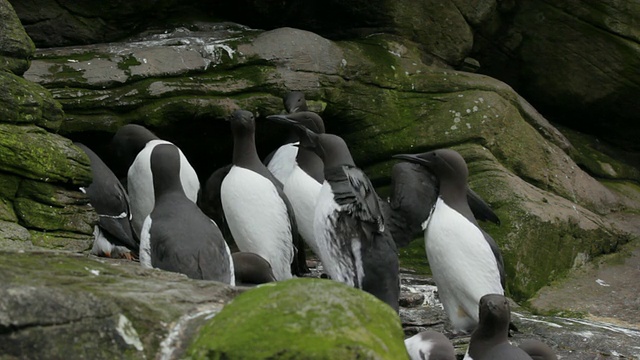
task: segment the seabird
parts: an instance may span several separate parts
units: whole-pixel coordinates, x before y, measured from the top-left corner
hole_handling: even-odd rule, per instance
[[[152,210],[154,206],[154,194],[152,176],[149,159],[154,148],[160,144],[173,144],[165,140],[161,140],[150,131],[139,125],[129,124],[120,128],[114,136],[111,144],[119,163],[127,169],[127,188],[130,199],[130,204],[132,215],[131,221],[135,234],[139,236],[142,228],[142,224],[146,217]],[[180,181],[186,195],[191,201],[196,202],[200,186],[197,174],[182,152],[178,149],[180,157]]]
[[[490,293],[504,293],[504,266],[500,251],[496,243],[487,233],[480,229],[471,211],[467,198],[467,185],[468,169],[462,156],[454,150],[441,149],[425,153],[414,155],[401,154],[393,157],[423,165],[432,171],[438,179],[440,185],[437,199],[428,218],[423,224],[426,254],[437,286],[440,299],[455,331],[469,332],[474,329],[478,322],[478,302],[483,295]]]
[[[156,268],[184,274],[193,279],[215,280],[231,285],[235,285],[233,264],[230,251],[220,231],[214,222],[205,215],[185,193],[180,179],[182,160],[180,150],[173,144],[165,143],[154,146],[149,157],[154,193],[154,208],[144,221],[141,237],[140,252],[140,261],[143,266]]]
[[[293,169],[283,184],[284,191],[290,201],[294,211],[299,232],[315,254],[320,252],[314,235],[314,217],[317,198],[324,182],[323,163],[316,153],[306,147],[300,147],[295,158]],[[305,132],[304,129],[293,125],[300,124],[316,133],[324,133],[324,123],[320,116],[312,112],[305,111],[287,115],[276,115],[268,116],[267,119],[288,125],[297,133]]]
[[[469,346],[464,358],[466,360],[533,360],[526,352],[519,348],[510,344],[508,340],[508,335],[510,323],[510,309],[508,300],[501,294],[485,294],[479,301],[479,323],[471,335]]]
[[[73,143],[86,153],[90,160],[91,171],[93,180],[90,186],[81,190],[87,194],[91,205],[96,211],[99,217],[98,223],[94,228],[94,241],[91,253],[98,256],[133,259],[137,256],[139,243],[132,230],[130,221],[131,215],[128,196],[123,186],[107,165],[101,160],[99,156],[86,146],[80,143]]]
[[[305,136],[300,138],[300,146],[311,148],[324,162],[324,181],[317,201],[314,219],[314,230],[319,249],[319,255],[325,270],[332,279],[359,288],[372,294],[398,311],[399,285],[399,267],[397,250],[389,231],[385,229],[383,216],[379,206],[379,199],[368,177],[355,165],[346,143],[338,136],[331,134],[317,134],[299,125],[295,125],[305,130]]]
[[[295,219],[288,200],[279,183],[259,159],[255,145],[255,119],[251,112],[244,110],[235,110],[229,118],[234,141],[232,166],[222,182],[220,193],[222,206],[228,226],[239,249],[243,251],[258,254],[270,263],[277,281],[292,278],[291,266],[295,256],[293,239],[298,236]]]
[[[296,145],[299,140],[297,135],[294,130],[290,130],[284,144],[266,157],[264,162],[269,170],[283,185],[293,169],[298,148]],[[291,114],[308,110],[304,93],[299,91],[292,91],[283,96],[283,104],[287,112]]]

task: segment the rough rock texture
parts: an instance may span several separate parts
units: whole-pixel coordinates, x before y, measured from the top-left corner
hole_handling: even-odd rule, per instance
[[[577,152],[568,140],[506,84],[485,76],[436,68],[424,65],[415,43],[386,35],[372,36],[365,41],[333,42],[309,32],[288,28],[259,32],[236,26],[208,24],[193,31],[181,28],[169,33],[154,34],[126,43],[41,50],[26,77],[48,87],[65,108],[68,119],[60,128],[66,135],[81,137],[94,130],[113,132],[119,125],[133,121],[145,124],[181,146],[203,178],[229,161],[231,145],[226,124],[220,120],[234,108],[243,107],[262,115],[281,112],[280,94],[287,88],[302,90],[321,104],[328,131],[340,133],[347,141],[356,160],[379,186],[387,183],[392,154],[420,151],[438,147],[454,147],[466,157],[471,171],[471,186],[492,204],[501,217],[503,226],[488,228],[505,251],[511,293],[519,299],[526,299],[548,282],[561,276],[575,264],[599,254],[611,252],[629,239],[604,216],[610,213],[638,208],[638,202],[605,187],[581,169],[569,155]],[[259,147],[266,153],[275,146],[273,134],[282,130],[258,120]],[[216,146],[211,140],[194,141],[196,136],[217,136]],[[616,163],[622,170],[629,167]]]
[[[29,34],[38,47],[49,47],[112,41],[134,33],[147,26],[155,20],[169,17],[175,8],[178,1],[172,0],[148,0],[131,2],[127,1],[112,1],[108,2],[94,1],[52,0],[48,1],[32,0],[11,1],[16,11]]]
[[[0,1],[0,70],[5,70],[20,75],[24,73],[29,67],[29,61],[35,50],[34,44],[26,33],[10,3],[6,0]]]
[[[192,280],[182,275],[156,270],[144,269],[137,263],[113,260],[104,260],[66,253],[46,252],[0,252],[0,350],[0,359],[46,359],[57,358],[80,359],[117,359],[172,358],[190,341],[192,333],[205,318],[220,311],[223,305],[240,291],[220,283]]]
[[[229,302],[245,290],[210,281],[193,280],[174,273],[141,268],[138,263],[59,252],[0,252],[0,359],[170,359],[195,358],[229,336],[237,341],[254,333],[264,337],[249,338],[252,343],[247,349],[257,350],[267,337],[273,345],[281,338],[271,337],[276,331],[268,332],[268,326],[283,326],[296,334],[295,339],[308,350],[316,351],[302,334],[317,331],[313,343],[319,338],[329,339],[331,334],[354,328],[342,336],[366,343],[373,339],[386,339],[389,351],[397,351],[391,359],[399,359],[406,355],[402,347],[400,325],[392,310],[368,294],[327,280],[302,279],[256,289]],[[536,338],[550,345],[561,359],[572,360],[615,358],[634,359],[640,357],[638,324],[616,322],[606,318],[576,317],[576,313],[562,313],[551,316],[533,315],[514,304],[512,318],[520,330],[511,340],[516,343],[528,338]],[[419,275],[402,273],[402,297],[415,299],[401,308],[400,317],[406,337],[425,329],[446,332],[450,329],[431,280]],[[236,326],[226,334],[213,325],[230,323],[252,327],[252,331],[233,337],[243,329]],[[457,337],[454,342],[460,360],[468,345],[468,337]],[[366,332],[346,319],[363,321],[372,332]],[[277,308],[287,320],[272,315]],[[375,315],[360,312],[365,308],[375,310]],[[252,319],[258,321],[257,327],[251,324]],[[327,299],[329,292],[335,296]]]
[[[187,355],[193,359],[360,359],[407,359],[402,330],[398,316],[393,309],[369,294],[337,282],[320,279],[295,279],[261,286],[242,294],[235,299],[201,329],[190,346]]]
[[[70,140],[52,132],[58,130],[64,117],[61,105],[53,99],[50,92],[41,86],[27,80],[20,76],[29,66],[34,47],[8,2],[0,0],[0,89],[0,208],[0,248],[29,249],[34,243],[46,247],[57,247],[67,243],[67,248],[81,251],[87,249],[97,216],[87,203],[88,199],[79,191],[79,187],[90,183],[91,177],[88,159],[82,151],[74,146]]]
[[[637,70],[640,66],[640,3],[636,1],[623,1],[603,2],[595,0],[574,0],[558,2],[551,1],[520,1],[516,7],[496,18],[493,27],[487,27],[475,46],[479,49],[478,57],[484,66],[481,71],[509,83],[546,114],[553,114],[555,120],[582,130],[587,130],[608,141],[635,149],[639,149],[640,126],[636,120],[640,107],[637,97],[640,92],[640,74]]]

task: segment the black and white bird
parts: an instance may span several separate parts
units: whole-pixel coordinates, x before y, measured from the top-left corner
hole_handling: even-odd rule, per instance
[[[405,339],[405,346],[411,360],[454,360],[456,359],[454,346],[448,338],[441,333],[427,330],[419,333],[409,338]]]
[[[524,350],[510,344],[508,340],[508,335],[510,324],[510,308],[508,300],[501,294],[485,294],[479,301],[479,323],[477,327],[471,335],[469,346],[464,358],[466,360],[532,360],[532,357],[527,354]]]
[[[99,217],[98,223],[94,228],[94,240],[91,253],[98,256],[133,259],[137,257],[139,242],[132,229],[130,221],[131,215],[128,196],[123,186],[107,165],[103,162],[99,156],[86,146],[80,143],[73,143],[86,153],[89,158],[93,180],[90,186],[80,189],[87,194],[91,205],[96,211]]]
[[[392,168],[391,172],[390,195],[387,202],[382,203],[386,223],[389,228],[398,247],[404,247],[417,237],[423,234],[422,224],[428,217],[432,207],[437,202],[439,184],[436,176],[427,168],[418,164],[407,162],[398,162]],[[468,187],[467,192],[467,199],[471,210],[475,218],[480,221],[489,221],[499,225],[500,221],[489,205],[478,195]]]
[[[379,204],[379,199],[368,177],[355,165],[346,143],[338,136],[330,134],[316,134],[300,125],[305,131],[299,146],[312,149],[323,160],[325,180],[318,198],[314,218],[314,227],[315,237],[319,247],[319,255],[325,270],[332,279],[359,288],[372,294],[398,311],[399,287],[399,267],[397,250],[389,231],[385,229],[383,216]]]
[[[215,280],[235,286],[233,262],[230,251],[217,225],[202,212],[193,201],[186,196],[180,177],[182,162],[180,150],[174,144],[164,143],[154,146],[149,157],[150,167],[152,175],[154,198],[154,207],[145,220],[142,228],[140,248],[140,261],[143,266],[156,268],[184,274],[193,279]]]
[[[258,254],[270,263],[277,281],[292,278],[291,270],[295,255],[294,238],[298,236],[295,219],[290,204],[279,183],[259,159],[255,144],[255,119],[251,112],[243,110],[235,110],[229,118],[234,141],[232,166],[222,182],[220,193],[222,206],[228,226],[238,247],[242,251]]]
[[[293,169],[282,185],[284,192],[290,201],[294,211],[299,232],[314,253],[318,255],[319,251],[314,232],[314,216],[317,199],[324,181],[323,162],[313,150],[304,147],[300,147],[294,160]],[[306,130],[296,125],[300,124],[316,133],[324,133],[324,123],[320,116],[312,112],[306,111],[285,115],[271,115],[266,118],[287,125],[295,132],[302,134]]]
[[[468,171],[465,161],[459,153],[448,148],[415,155],[401,154],[394,157],[422,165],[432,171],[439,180],[439,188],[438,197],[427,219],[423,224],[426,254],[437,286],[440,299],[455,331],[470,332],[478,323],[478,304],[481,297],[489,293],[503,294],[505,275],[503,261],[499,248],[493,239],[479,227],[467,201],[467,186]]]
[[[295,164],[295,160],[298,150],[296,145],[299,140],[298,136],[294,130],[290,130],[284,144],[270,154],[265,158],[265,163],[270,172],[283,184],[289,176]],[[292,91],[283,96],[283,104],[287,113],[291,114],[299,112],[304,112],[308,110],[304,93],[299,91]]]
[[[127,189],[129,196],[132,215],[131,222],[136,235],[140,236],[144,220],[154,207],[154,199],[153,178],[150,163],[150,157],[153,150],[158,144],[171,144],[170,142],[160,139],[154,134],[143,126],[133,124],[129,124],[120,128],[113,137],[111,145],[121,167],[127,170]],[[182,152],[178,148],[180,159],[180,182],[187,197],[195,203],[197,199],[200,186],[197,174]]]

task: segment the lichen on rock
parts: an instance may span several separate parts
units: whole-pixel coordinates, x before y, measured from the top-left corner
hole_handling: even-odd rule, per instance
[[[390,307],[369,294],[337,282],[320,279],[301,278],[265,285],[246,292],[236,298],[202,328],[186,353],[193,359],[326,359],[407,359],[403,339],[403,335],[398,316]]]

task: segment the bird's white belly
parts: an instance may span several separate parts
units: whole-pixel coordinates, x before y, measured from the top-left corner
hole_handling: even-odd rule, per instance
[[[280,182],[284,184],[296,165],[296,158],[298,150],[297,142],[283,145],[278,148],[269,162],[267,166],[268,169]]]
[[[230,230],[240,250],[255,253],[266,259],[271,264],[276,280],[284,280],[292,277],[290,267],[294,254],[291,231],[286,205],[270,180],[250,170],[234,165],[221,184],[221,200],[226,219]]]
[[[319,249],[315,239],[314,228],[314,217],[317,199],[323,185],[319,183],[296,165],[284,184],[284,191],[290,201],[293,208],[296,219],[299,232],[315,254],[319,255]]]
[[[434,279],[438,288],[439,295],[445,309],[455,329],[467,331],[473,328],[478,322],[478,304],[481,297],[486,294],[493,293],[503,294],[497,262],[494,255],[480,230],[459,213],[448,206],[440,197],[435,208],[426,224],[425,233],[425,248]]]

